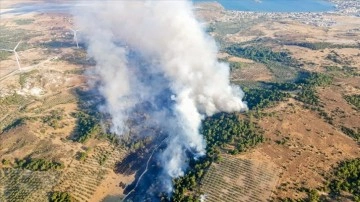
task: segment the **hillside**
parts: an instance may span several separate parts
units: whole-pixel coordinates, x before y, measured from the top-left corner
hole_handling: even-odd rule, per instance
[[[354,174],[359,170],[358,161],[360,154],[360,48],[359,17],[342,13],[324,14],[324,19],[333,19],[334,24],[323,26],[305,23],[303,18],[295,18],[287,16],[273,17],[265,15],[253,16],[249,13],[240,13],[224,10],[216,4],[200,4],[196,11],[198,18],[206,22],[209,34],[216,38],[219,48],[218,59],[230,64],[230,79],[232,84],[241,86],[250,110],[242,113],[218,114],[204,119],[201,131],[207,142],[207,154],[196,161],[192,161],[185,176],[174,180],[173,201],[198,201],[200,197],[208,201],[236,201],[240,198],[244,201],[317,201],[321,198],[331,201],[359,201],[359,178]],[[150,117],[142,112],[134,112],[137,119],[127,121],[132,130],[121,139],[109,130],[109,117],[99,112],[99,106],[105,101],[91,85],[99,81],[90,71],[95,65],[93,58],[87,58],[86,44],[79,43],[80,48],[76,48],[71,29],[74,25],[70,15],[53,13],[32,13],[3,17],[0,22],[0,48],[13,49],[21,39],[17,51],[20,58],[20,70],[12,52],[0,51],[0,201],[54,201],[58,197],[68,198],[63,201],[114,201],[124,197],[146,166],[153,152],[161,149],[163,134],[158,128],[143,128],[141,121]],[[141,133],[156,134],[155,138],[142,138]],[[152,162],[152,169],[156,168],[156,163]]]

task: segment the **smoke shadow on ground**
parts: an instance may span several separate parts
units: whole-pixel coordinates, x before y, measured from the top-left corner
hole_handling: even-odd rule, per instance
[[[180,123],[175,122],[176,118],[173,111],[175,103],[173,97],[173,93],[170,88],[169,81],[160,73],[150,68],[151,64],[144,61],[135,53],[131,56],[140,60],[132,61],[134,68],[130,69],[134,75],[139,75],[136,80],[136,87],[133,91],[133,96],[138,98],[138,103],[130,109],[125,109],[126,117],[125,124],[129,131],[124,130],[126,134],[120,134],[120,141],[123,147],[130,151],[124,159],[117,163],[114,172],[132,176],[135,172],[135,180],[130,184],[125,187],[124,194],[128,194],[126,201],[159,201],[162,196],[167,196],[161,192],[170,189],[171,183],[170,177],[164,169],[164,164],[162,154],[167,145],[165,140],[170,133],[176,133]],[[73,92],[79,98],[78,105],[79,111],[83,111],[106,124],[104,127],[108,133],[111,123],[111,119],[110,115],[99,112],[99,106],[106,104],[101,92],[100,93],[96,85],[93,89],[85,90],[78,89]],[[71,138],[78,142],[79,133],[79,129],[83,129],[77,120],[77,125]]]
[[[122,197],[121,199],[122,196],[118,195],[109,195],[105,197],[101,202],[117,202],[121,201]]]
[[[72,53],[68,53],[64,54],[61,56],[61,60],[64,60],[70,63],[78,66],[87,67],[95,66],[96,64],[96,63],[93,58],[88,58],[85,52],[82,51],[82,49],[75,49],[77,50]]]
[[[69,48],[74,47],[74,43],[73,42],[61,41],[55,40],[53,41],[48,42],[41,44],[46,48]],[[76,48],[76,45],[75,46]]]
[[[158,156],[160,155],[167,146],[165,143],[157,141],[158,147],[154,148],[154,155],[150,160],[148,164],[147,170],[144,174],[146,167],[145,163],[142,168],[138,170],[135,176],[135,180],[125,188],[124,193],[125,197],[127,197],[122,200],[128,202],[139,201],[146,202],[150,202],[171,201],[171,188],[168,186],[172,186],[169,181],[167,181],[168,178],[165,173],[166,172],[162,166],[163,164]],[[192,151],[187,151],[187,158],[190,163],[194,158]],[[153,147],[156,145],[151,145]],[[163,191],[167,190],[167,192]]]
[[[137,171],[135,175],[135,180],[131,184],[127,185],[124,191],[124,194],[126,197],[124,201],[148,201],[150,202],[159,201],[163,198],[166,197],[166,193],[162,193],[160,190],[164,190],[164,188],[168,186],[162,179],[164,170],[163,171],[162,164],[158,157],[162,151],[167,146],[164,144],[159,147],[155,146],[157,145],[152,145],[153,152],[149,152],[145,159],[141,163],[141,168]]]
[[[117,163],[116,163],[114,171],[118,174],[129,175],[133,175],[136,171],[137,173],[145,166],[144,163],[150,155],[148,151],[147,153],[147,150],[139,149],[129,154],[121,161]]]

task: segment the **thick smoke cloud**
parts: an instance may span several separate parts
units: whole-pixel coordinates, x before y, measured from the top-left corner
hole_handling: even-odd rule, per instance
[[[101,83],[99,90],[105,98],[106,102],[103,110],[111,115],[113,125],[112,130],[120,136],[127,131],[126,121],[130,118],[130,113],[138,104],[146,102],[153,105],[149,113],[157,119],[151,124],[156,124],[168,133],[167,146],[160,156],[164,171],[170,184],[171,179],[182,175],[186,168],[187,153],[191,152],[196,157],[204,154],[206,145],[204,140],[199,132],[202,118],[218,112],[226,112],[241,111],[247,108],[242,101],[243,93],[239,87],[232,86],[229,81],[229,65],[217,61],[217,48],[214,40],[204,32],[204,28],[195,18],[191,1],[186,0],[168,1],[155,1],[104,1],[92,2],[89,8],[76,11],[75,16],[77,27],[81,32],[84,41],[88,46],[88,54],[96,60],[97,65],[94,71],[100,79]],[[162,106],[158,99],[164,100],[170,104],[166,107]]]

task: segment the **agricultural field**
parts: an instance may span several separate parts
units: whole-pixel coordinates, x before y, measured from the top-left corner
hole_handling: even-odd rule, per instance
[[[276,180],[270,187],[271,193],[262,191],[262,187],[253,187],[253,192],[265,194],[258,201],[269,199],[273,201],[317,201],[321,200],[340,201],[345,200],[355,201],[359,198],[354,194],[343,192],[332,193],[329,180],[334,178],[334,169],[344,161],[352,161],[360,156],[359,139],[360,113],[358,107],[358,96],[360,92],[359,35],[349,38],[344,30],[352,30],[355,24],[360,22],[358,18],[348,17],[337,18],[337,24],[326,28],[302,24],[294,20],[258,20],[233,18],[232,13],[224,11],[214,5],[210,5],[200,11],[202,17],[210,23],[209,33],[216,37],[220,47],[219,59],[230,64],[232,82],[243,87],[250,110],[241,116],[241,119],[251,119],[262,131],[264,141],[253,148],[233,154],[231,144],[227,143],[218,150],[222,157],[209,162],[196,164],[187,179],[192,180],[193,172],[200,186],[179,186],[179,190],[186,188],[196,194],[183,193],[186,199],[197,196],[207,201],[221,201],[225,196],[228,201],[237,201],[246,200],[247,193],[243,193],[245,185],[239,186],[234,181],[242,176],[252,175],[234,171],[245,165],[238,162],[232,172],[228,171],[233,158],[251,162],[271,162]],[[245,20],[253,22],[244,24],[249,28],[232,26]],[[221,139],[215,144],[224,145]],[[349,179],[356,184],[358,179]],[[197,176],[202,171],[206,174]],[[218,134],[229,134],[224,131]],[[249,201],[257,200],[253,197]],[[222,28],[222,32],[216,31]]]
[[[52,191],[52,186],[57,183],[61,172],[55,171],[44,172],[38,171],[32,171],[19,169],[4,168],[0,170],[0,199],[3,201],[47,201],[47,193]]]
[[[133,180],[133,174],[123,175],[115,171],[116,164],[128,155],[128,151],[115,142],[114,137],[99,133],[92,136],[84,142],[80,142],[74,137],[83,135],[89,131],[79,131],[79,118],[74,114],[79,113],[87,114],[92,112],[92,102],[97,103],[96,97],[89,95],[78,95],[88,89],[86,70],[94,64],[86,56],[85,50],[75,48],[69,28],[72,26],[69,20],[70,15],[51,13],[47,14],[26,14],[12,18],[2,18],[0,23],[1,35],[0,48],[12,49],[21,40],[17,50],[20,60],[21,70],[18,69],[14,54],[1,51],[0,56],[0,156],[0,201],[51,201],[64,196],[77,201],[100,201],[109,196],[122,197],[124,187],[118,186],[120,182],[126,184]]]
[[[116,186],[119,179],[114,172],[115,164],[125,156],[127,152],[114,148],[109,145],[102,145],[86,151],[86,157],[80,158],[78,153],[71,162],[67,163],[65,167],[60,169],[44,171],[38,170],[31,171],[26,169],[6,167],[1,169],[0,181],[1,189],[0,198],[5,201],[47,201],[52,192],[65,192],[71,195],[71,197],[78,201],[93,201],[100,200],[100,197],[107,193],[121,196],[121,190],[115,191],[111,187],[108,191],[105,187],[109,187],[109,185]]]
[[[265,201],[270,198],[278,180],[278,174],[275,166],[271,165],[271,162],[258,162],[250,160],[236,158],[232,156],[222,156],[220,161],[217,163],[213,163],[209,169],[201,182],[201,190],[206,201],[215,202],[225,200],[230,202],[233,201],[245,202],[256,201]]]
[[[93,201],[100,200],[99,196],[104,196],[104,193],[114,191],[111,189],[106,191],[109,185],[115,186],[120,183],[111,178],[109,180],[109,176],[116,176],[113,171],[117,162],[126,156],[126,152],[119,150],[108,145],[94,147],[92,151],[84,151],[88,153],[85,158],[81,158],[78,156],[78,161],[74,160],[62,174],[59,178],[58,183],[53,186],[53,191],[64,192],[69,193],[74,198],[79,201]],[[116,193],[110,193],[119,195],[120,197],[122,193],[119,189]],[[119,180],[119,176],[115,179]]]
[[[197,201],[200,197],[206,201],[285,201],[298,200],[359,201],[359,191],[351,185],[359,182],[356,167],[360,153],[360,110],[359,106],[360,88],[360,35],[358,31],[359,17],[334,14],[326,16],[337,22],[333,26],[323,27],[304,23],[289,17],[271,19],[265,15],[258,17],[240,17],[234,12],[225,10],[216,3],[200,4],[196,9],[197,17],[207,23],[207,32],[215,38],[220,51],[218,57],[220,61],[229,63],[231,84],[242,86],[249,109],[246,113],[216,114],[203,120],[201,131],[207,143],[206,155],[197,161],[191,160],[189,169],[184,176],[174,180],[173,201]],[[72,18],[69,14],[42,13],[18,15],[0,19],[0,48],[12,49],[21,40],[18,51],[22,67],[19,71],[14,54],[0,51],[0,201],[50,201],[63,197],[89,202],[118,200],[125,195],[127,185],[131,184],[142,169],[151,149],[146,149],[149,140],[129,141],[125,137],[122,141],[102,128],[108,126],[107,117],[99,113],[99,104],[104,101],[93,90],[90,84],[96,84],[97,80],[90,71],[95,64],[94,60],[87,57],[84,43],[77,49],[70,29],[73,25]],[[134,126],[132,132],[162,133],[154,129],[147,129]],[[5,1],[2,6],[11,5],[12,1]]]

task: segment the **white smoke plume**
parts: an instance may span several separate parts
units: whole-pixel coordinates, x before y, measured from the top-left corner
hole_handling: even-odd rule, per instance
[[[186,0],[168,1],[164,0],[130,1],[98,1],[92,2],[89,8],[76,11],[75,17],[77,26],[88,46],[88,54],[96,60],[97,64],[95,72],[100,78],[101,82],[100,91],[106,100],[105,110],[112,116],[113,131],[121,136],[126,130],[126,122],[129,111],[138,103],[154,100],[162,89],[170,89],[173,95],[166,98],[174,103],[171,109],[172,118],[160,111],[158,123],[168,131],[167,147],[161,154],[164,169],[170,179],[183,175],[186,168],[186,152],[190,150],[196,157],[205,154],[205,142],[199,131],[202,118],[218,112],[229,112],[246,110],[247,106],[242,101],[243,93],[239,87],[232,86],[229,81],[229,65],[217,61],[217,47],[215,41],[205,33],[204,29],[194,16],[192,2]],[[136,52],[147,63],[139,68],[135,57],[131,57],[131,51]],[[144,79],[144,74],[150,74],[150,78]],[[161,75],[161,80],[152,75]],[[141,72],[141,67],[147,71]]]

